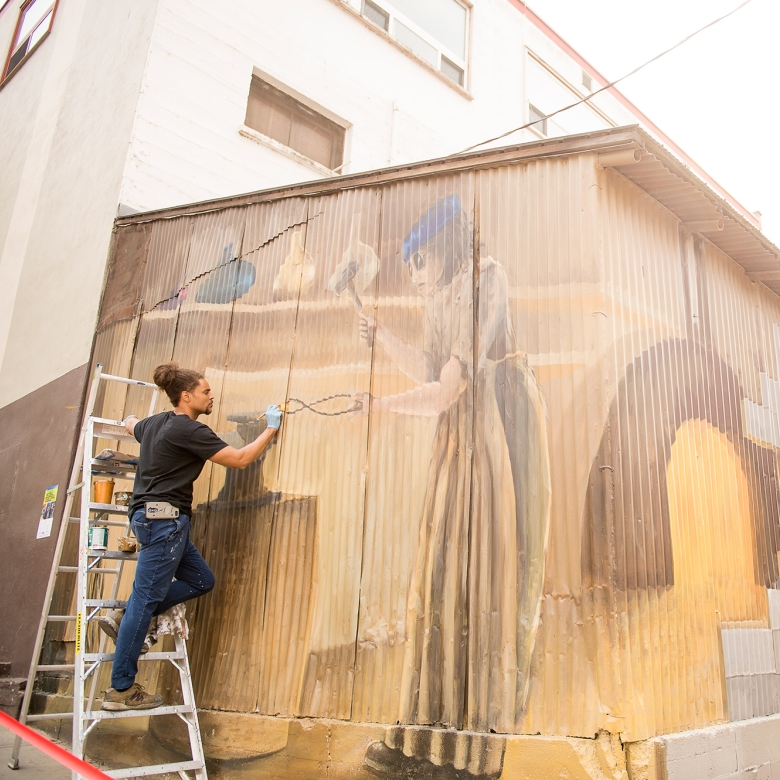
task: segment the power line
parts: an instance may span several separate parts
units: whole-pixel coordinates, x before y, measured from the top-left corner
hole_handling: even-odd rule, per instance
[[[749,4],[753,0],[745,0],[741,4],[725,14],[717,18],[690,34],[674,45],[620,77],[593,92],[586,97],[546,115],[545,119],[552,117],[589,101],[595,96],[611,88],[686,43],[697,35],[734,14]],[[449,156],[463,154],[485,144],[490,143],[537,124],[543,120],[534,120],[494,137],[475,144]]]

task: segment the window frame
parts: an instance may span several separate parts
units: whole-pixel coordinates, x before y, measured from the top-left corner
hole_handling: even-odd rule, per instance
[[[14,49],[24,18],[26,11],[36,0],[24,0],[19,9],[15,26],[7,51],[0,80],[0,89],[17,73],[18,73],[26,62],[49,36],[54,26],[59,0],[53,0],[51,7],[51,21],[47,30],[26,53],[9,73],[8,67],[15,51]]]
[[[390,34],[390,28],[391,16],[384,8],[371,0],[362,0],[361,5],[361,15],[373,24],[374,24],[386,33]],[[372,18],[367,15],[365,11],[365,6],[369,6],[385,17],[386,26],[381,26],[375,22]]]
[[[331,0],[356,15],[364,24],[440,77],[447,84],[469,99],[473,99],[470,93],[470,72],[473,4],[468,0],[455,0],[466,12],[465,47],[465,57],[462,58],[416,24],[393,6],[392,0],[370,0],[371,4],[389,15],[388,30],[383,29],[363,13],[363,0]],[[395,19],[437,51],[437,64],[432,63],[395,37],[392,31]],[[461,84],[449,77],[441,68],[442,57],[463,71],[463,83]]]
[[[584,104],[604,122],[609,127],[618,127],[619,123],[614,119],[592,99],[593,92],[589,93],[570,81],[549,64],[538,54],[526,45],[525,50],[527,58],[524,69],[524,90],[527,97],[526,101],[529,105],[532,101],[528,97],[528,60],[534,62],[545,71],[562,86],[571,93],[572,97],[584,100]],[[542,136],[534,126],[529,129],[541,137],[546,138],[549,136]],[[596,92],[599,87],[598,81],[594,77],[593,84]],[[536,111],[540,111],[535,104]]]

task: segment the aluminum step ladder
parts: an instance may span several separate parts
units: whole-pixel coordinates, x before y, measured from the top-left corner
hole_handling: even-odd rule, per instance
[[[88,540],[89,530],[95,525],[124,528],[124,536],[130,532],[128,507],[94,502],[91,498],[92,479],[101,475],[119,475],[126,479],[134,479],[135,465],[122,460],[96,459],[94,450],[97,438],[118,442],[136,442],[120,421],[98,417],[93,414],[101,382],[113,382],[151,390],[150,415],[154,413],[159,391],[154,384],[103,373],[102,366],[98,363],[92,378],[53,560],[20,714],[20,722],[24,724],[44,720],[73,718],[72,752],[80,758],[84,757],[85,739],[97,724],[107,720],[176,714],[187,726],[192,759],[187,761],[103,771],[112,778],[146,777],[177,772],[183,780],[208,780],[185,641],[175,634],[175,650],[171,652],[151,652],[140,656],[139,662],[169,662],[178,670],[183,703],[151,709],[112,712],[95,708],[98,672],[102,665],[113,660],[113,653],[106,652],[107,637],[101,631],[97,648],[93,647],[95,631],[88,631],[91,622],[105,610],[125,607],[126,602],[117,598],[123,566],[138,559],[137,553],[89,549]],[[68,672],[73,674],[73,709],[72,713],[29,714],[36,677],[39,672]],[[39,662],[47,625],[56,622],[75,622],[75,662],[71,664],[50,664]],[[59,575],[76,573],[76,615],[51,614],[52,600]],[[60,563],[69,529],[78,526],[78,566],[65,566]],[[95,589],[105,577],[113,577],[108,598],[89,598],[90,588]],[[18,770],[21,739],[16,737],[8,767]],[[74,496],[81,489],[80,512],[72,517]],[[109,567],[100,567],[103,561],[117,561]]]

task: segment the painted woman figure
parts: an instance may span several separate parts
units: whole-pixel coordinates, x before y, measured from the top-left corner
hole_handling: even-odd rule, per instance
[[[550,503],[550,478],[544,403],[533,374],[517,345],[508,305],[507,278],[503,268],[490,257],[480,258],[477,307],[473,297],[474,278],[472,241],[458,196],[453,194],[437,201],[413,226],[403,243],[403,257],[413,284],[425,299],[424,350],[409,344],[371,317],[361,317],[361,335],[366,339],[369,329],[400,370],[418,384],[415,389],[394,395],[361,400],[375,411],[438,417],[427,482],[417,557],[410,583],[407,604],[405,652],[398,719],[401,724],[426,724],[484,732],[515,733],[524,710],[532,651],[540,607]],[[390,729],[384,742],[370,745],[365,763],[373,771],[392,776],[420,761],[467,771],[493,777],[483,757],[461,746],[458,759],[432,755],[430,748],[405,743],[404,729]]]

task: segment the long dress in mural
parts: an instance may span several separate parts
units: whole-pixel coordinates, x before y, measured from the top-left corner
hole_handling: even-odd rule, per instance
[[[464,389],[439,418],[432,451],[417,556],[408,596],[406,641],[399,719],[402,723],[431,723],[477,730],[514,731],[525,700],[542,583],[550,501],[550,478],[544,406],[534,376],[517,347],[508,305],[506,276],[501,266],[488,256],[480,263],[477,344],[473,338],[475,316],[471,265],[455,275],[451,283],[427,296],[424,349],[428,381],[437,381],[443,366],[454,356],[460,363]]]

